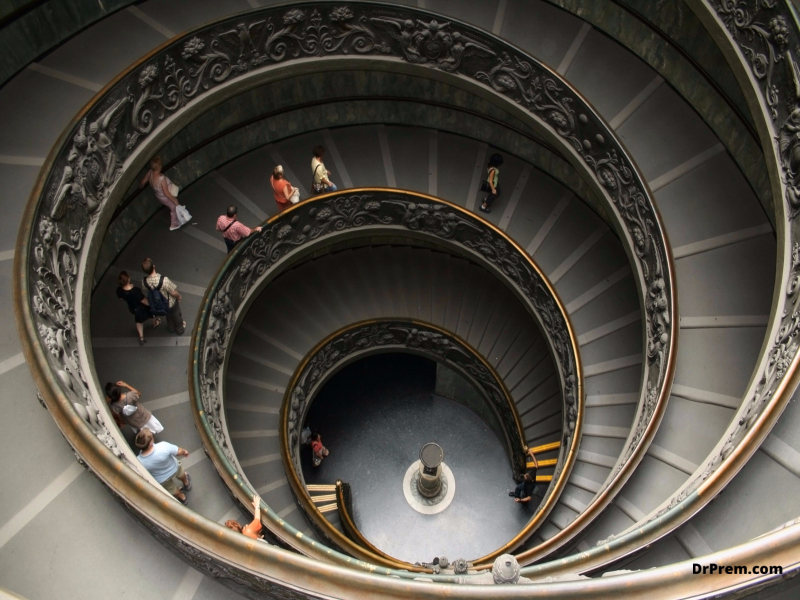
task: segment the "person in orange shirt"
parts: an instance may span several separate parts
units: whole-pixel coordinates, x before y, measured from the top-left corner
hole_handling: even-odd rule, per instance
[[[274,197],[280,213],[299,202],[299,189],[295,187],[285,179],[283,167],[279,165],[274,168],[272,177],[270,178],[270,182],[273,189]]]
[[[235,520],[229,520],[225,522],[225,526],[246,536],[253,539],[257,539],[261,538],[262,524],[260,519],[261,513],[260,505],[261,499],[258,494],[254,494],[253,499],[254,517],[253,521],[243,527]]]

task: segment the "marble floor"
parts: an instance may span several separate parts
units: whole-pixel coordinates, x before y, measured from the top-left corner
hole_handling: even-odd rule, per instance
[[[485,555],[511,539],[532,516],[534,506],[525,507],[514,503],[507,493],[514,488],[510,465],[501,442],[475,413],[455,401],[433,395],[436,365],[427,359],[405,354],[384,354],[365,359],[349,366],[328,382],[311,407],[306,424],[320,433],[331,454],[318,469],[311,466],[310,456],[305,456],[304,475],[307,483],[332,483],[339,478],[352,486],[355,522],[367,539],[389,555],[410,562],[429,562],[436,556],[473,560]],[[414,510],[405,499],[402,487],[405,471],[417,459],[422,445],[431,441],[439,443],[445,451],[445,462],[453,472],[457,490],[451,505],[439,514],[425,515]]]

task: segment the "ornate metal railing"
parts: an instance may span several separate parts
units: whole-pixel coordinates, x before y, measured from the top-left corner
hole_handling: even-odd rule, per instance
[[[442,200],[411,192],[374,188],[327,194],[297,205],[271,219],[262,231],[245,239],[228,258],[208,288],[193,336],[191,370],[196,423],[221,475],[243,502],[254,493],[237,461],[224,422],[224,375],[233,337],[251,302],[273,278],[308,255],[345,239],[357,237],[416,237],[464,256],[492,270],[503,279],[537,321],[547,343],[558,374],[563,405],[560,454],[547,495],[528,525],[502,550],[507,552],[522,543],[552,510],[576,459],[583,414],[583,382],[576,338],[563,305],[549,282],[530,257],[501,231],[470,212]],[[297,458],[298,430],[314,394],[328,372],[353,353],[371,346],[394,346],[426,353],[463,371],[486,394],[506,430],[508,449],[515,476],[519,477],[525,469],[523,432],[509,395],[489,365],[460,340],[432,326],[417,322],[413,336],[407,322],[397,321],[359,326],[331,334],[303,360],[287,388],[282,415],[283,452],[286,463]],[[295,462],[295,470],[287,469],[290,482],[308,515],[317,516],[298,476],[299,462]],[[296,536],[268,513],[267,526],[288,544],[296,544]],[[336,544],[358,557],[383,564],[381,557],[370,556],[333,532]],[[314,520],[324,530],[323,517]],[[398,561],[387,566],[398,568]]]
[[[753,454],[777,420],[800,381],[800,357],[796,338],[800,330],[800,223],[797,218],[800,213],[800,142],[796,133],[800,130],[800,64],[798,58],[800,43],[800,18],[790,0],[768,0],[761,2],[742,0],[687,0],[688,4],[716,38],[740,81],[754,115],[769,169],[774,198],[785,200],[775,202],[777,230],[777,269],[780,279],[767,330],[771,343],[762,354],[743,401],[729,427],[714,449],[685,484],[646,518],[629,529],[626,535],[614,536],[599,543],[603,548],[617,547],[601,560],[584,564],[604,564],[624,554],[624,549],[661,537],[691,517],[718,494]]]
[[[307,494],[300,457],[300,431],[316,395],[332,375],[351,362],[375,353],[390,351],[405,352],[421,355],[442,363],[459,373],[473,385],[497,416],[504,434],[506,450],[514,477],[519,481],[526,470],[526,450],[524,432],[512,397],[495,369],[474,349],[454,334],[431,324],[414,320],[392,318],[364,321],[347,326],[332,333],[313,348],[301,362],[287,386],[281,410],[281,452],[289,483],[302,508],[325,538],[331,540],[334,545],[352,554],[360,551],[351,547],[351,538],[344,536],[330,524]],[[468,221],[450,213],[446,204],[440,220],[452,222],[454,238],[459,237],[458,230],[468,225]],[[335,205],[342,198],[333,198],[323,203]],[[566,443],[577,443],[573,436],[564,436]],[[556,469],[560,470],[564,455],[556,463]],[[533,532],[533,528],[526,528],[527,537]],[[583,410],[579,403],[578,412],[582,414]],[[550,485],[548,494],[554,489]]]
[[[645,518],[620,534],[599,542],[596,548],[564,559],[561,564],[549,563],[523,569],[525,576],[538,577],[573,570],[586,571],[612,562],[666,535],[688,520],[710,502],[734,477],[758,448],[777,421],[800,382],[800,344],[796,341],[800,328],[800,155],[800,62],[800,15],[790,0],[768,0],[760,2],[741,0],[686,0],[688,4],[718,41],[740,82],[754,116],[770,174],[773,197],[784,201],[775,201],[778,280],[766,336],[769,342],[762,351],[742,403],[726,431],[712,451],[683,485]]]
[[[103,233],[123,195],[149,157],[177,129],[210,106],[238,92],[291,73],[298,65],[313,71],[313,58],[325,57],[324,70],[368,67],[377,70],[402,70],[426,77],[435,77],[481,95],[507,110],[562,146],[567,157],[607,205],[610,218],[630,250],[643,304],[647,310],[643,391],[634,426],[614,474],[588,510],[548,543],[546,552],[567,541],[603,509],[632,472],[652,438],[665,407],[674,361],[676,332],[674,275],[660,220],[644,182],[613,133],[583,98],[555,73],[512,46],[478,29],[411,8],[355,2],[335,7],[323,2],[264,9],[212,23],[165,44],[114,80],[73,119],[46,160],[24,216],[15,254],[15,305],[24,351],[42,396],[73,447],[110,487],[123,495],[136,514],[178,547],[185,542],[197,550],[208,529],[195,537],[180,507],[165,506],[134,482],[146,476],[110,421],[94,371],[89,341],[88,306],[94,264]],[[324,549],[313,555],[327,556]]]

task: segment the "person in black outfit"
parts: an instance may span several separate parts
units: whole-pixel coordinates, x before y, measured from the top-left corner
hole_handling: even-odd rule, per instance
[[[523,481],[519,483],[513,492],[509,492],[509,496],[514,497],[516,503],[527,503],[531,501],[533,497],[536,484],[536,475],[538,467],[538,462],[532,452],[530,455],[533,461],[533,469],[524,474]]]
[[[136,328],[138,333],[140,346],[147,342],[143,334],[144,323],[151,318],[147,299],[140,288],[132,284],[129,276],[126,271],[121,271],[118,277],[118,287],[116,291],[116,295],[127,303],[130,312],[134,315]],[[154,318],[153,327],[157,327],[161,322],[159,318]]]
[[[486,179],[482,182],[481,191],[490,192],[478,209],[488,214],[491,212],[490,208],[493,203],[501,194],[499,181],[500,167],[504,162],[503,157],[499,154],[492,154],[488,162]]]

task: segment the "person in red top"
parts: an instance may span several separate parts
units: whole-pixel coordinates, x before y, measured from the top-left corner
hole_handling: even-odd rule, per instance
[[[275,199],[280,213],[295,204],[299,203],[299,190],[288,182],[284,177],[283,166],[279,165],[274,168],[272,177],[270,179],[274,194]]]
[[[261,535],[262,526],[260,518],[261,514],[260,504],[261,500],[257,493],[253,497],[254,518],[252,522],[243,527],[235,520],[229,520],[225,522],[225,526],[246,536],[253,539],[259,539]]]
[[[216,225],[216,230],[221,231],[229,254],[238,242],[242,239],[249,236],[253,231],[259,232],[263,229],[259,226],[252,229],[252,230],[237,220],[238,209],[234,204],[228,207],[226,215],[221,215],[218,219]]]
[[[320,433],[314,432],[311,437],[311,445],[313,453],[313,464],[316,468],[322,463],[323,458],[328,456],[329,452],[327,448],[322,445]]]

